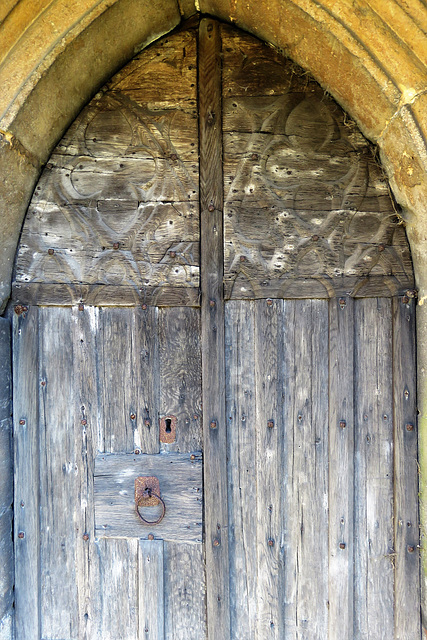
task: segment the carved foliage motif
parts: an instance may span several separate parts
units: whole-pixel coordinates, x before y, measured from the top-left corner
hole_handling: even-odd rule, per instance
[[[387,184],[373,155],[372,148],[336,104],[325,96],[318,86],[295,74],[291,63],[280,68],[274,64],[274,54],[248,36],[235,37],[229,34],[226,51],[234,66],[234,73],[229,72],[224,87],[225,288],[227,297],[310,296],[329,296],[338,294],[364,295],[374,284],[392,293],[413,286],[412,267],[407,240],[389,194]],[[266,68],[265,56],[272,58],[271,84],[259,70]]]

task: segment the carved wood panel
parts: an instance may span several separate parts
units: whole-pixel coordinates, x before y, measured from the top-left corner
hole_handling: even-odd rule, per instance
[[[40,303],[64,304],[82,301],[92,304],[131,304],[137,302],[178,303],[197,303],[199,280],[199,229],[196,76],[196,36],[191,30],[161,41],[127,65],[92,101],[77,119],[55,150],[41,177],[29,209],[20,244],[15,281],[16,296],[26,301],[35,297]]]
[[[224,157],[225,293],[227,298],[287,297],[328,297],[345,294],[356,296],[377,295],[392,295],[413,287],[412,266],[406,236],[389,193],[387,182],[373,154],[373,149],[334,101],[289,61],[285,61],[275,52],[252,37],[223,27],[224,80],[223,89],[224,119]]]

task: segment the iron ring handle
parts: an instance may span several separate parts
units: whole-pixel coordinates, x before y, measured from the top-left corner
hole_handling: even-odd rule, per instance
[[[156,525],[160,523],[164,517],[165,516],[166,508],[165,502],[163,500],[159,495],[153,492],[150,492],[150,497],[152,496],[157,498],[162,506],[162,512],[156,521],[149,521],[144,518],[139,511],[139,507],[138,503],[136,503],[135,508],[137,514],[140,519],[144,524],[151,525]]]

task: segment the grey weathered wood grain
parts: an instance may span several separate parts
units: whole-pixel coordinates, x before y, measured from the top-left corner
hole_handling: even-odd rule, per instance
[[[171,415],[177,417],[176,438],[175,443],[167,444],[161,444],[162,449],[169,451],[191,452],[202,449],[201,404],[201,359],[200,336],[200,311],[196,309],[179,307],[159,310],[159,350],[160,402],[159,409],[161,417]]]
[[[146,305],[153,306],[183,306],[198,307],[200,294],[198,289],[191,287],[172,287],[166,286],[137,288],[119,285],[82,285],[75,283],[70,284],[58,283],[22,283],[13,285],[13,298],[15,303],[26,305],[37,304],[43,306],[71,306],[82,303],[88,305],[103,306],[126,307]]]
[[[291,393],[293,407],[293,439],[286,438],[285,453],[286,476],[289,480],[285,490],[285,540],[286,600],[287,606],[285,630],[285,638],[293,638],[298,635],[309,638],[326,638],[328,631],[328,457],[328,310],[326,301],[298,301],[285,303],[287,307],[294,305],[294,344],[289,355],[285,355],[285,362],[292,357],[290,370],[285,373],[285,394]]]
[[[269,302],[262,300],[254,304],[255,356],[254,362],[256,386],[256,479],[257,495],[256,499],[257,589],[257,612],[256,639],[268,638],[281,639],[283,632],[282,604],[283,598],[283,550],[281,542],[282,522],[283,487],[281,483],[282,455],[280,444],[282,439],[283,429],[281,410],[281,389],[283,382],[283,372],[282,368],[283,352],[282,316],[283,302],[275,300]],[[268,426],[270,419],[274,424],[273,428]]]
[[[221,105],[221,69],[219,24],[208,18],[201,21],[199,31],[199,108],[200,172],[201,244],[201,285],[203,293],[201,311],[202,333],[202,366],[203,400],[205,533],[206,547],[207,601],[208,637],[212,640],[219,637],[226,640],[230,639],[228,531],[227,480],[226,456],[227,452],[226,436],[223,286],[223,230],[222,211],[223,199],[222,176]]]
[[[254,531],[256,525],[257,489],[256,427],[257,423],[256,406],[254,323],[254,302],[229,301],[225,308],[226,405],[227,429],[228,487],[229,521],[230,533],[229,544],[231,637],[239,640],[256,638],[257,603],[258,599],[257,578],[257,540]]]
[[[172,640],[205,640],[207,631],[206,624],[206,596],[205,575],[203,570],[204,562],[203,550],[201,545],[195,545],[170,542],[165,542],[165,560],[167,568],[165,575],[165,608],[164,612],[165,628],[165,638]]]
[[[192,29],[172,36],[169,46],[164,40],[156,44],[129,65],[83,110],[59,144],[43,172],[33,197],[23,230],[15,279],[17,283],[73,284],[72,291],[82,285],[105,285],[111,290],[91,291],[90,299],[82,300],[88,304],[108,304],[108,293],[122,300],[122,304],[133,304],[147,297],[162,297],[165,301],[195,299],[195,293],[186,294],[185,290],[199,287],[199,196],[196,34]],[[27,303],[35,301],[41,304],[51,295],[50,304],[62,304],[64,300],[59,288],[42,288],[25,290]],[[71,300],[65,296],[66,304],[80,301],[71,295]],[[185,289],[180,292],[171,293],[171,287]],[[166,287],[166,293],[149,291]]]
[[[80,485],[78,449],[76,445],[76,435],[80,435],[74,403],[70,401],[74,396],[73,364],[74,346],[71,341],[64,340],[64,336],[70,336],[72,329],[71,309],[39,309],[40,331],[41,376],[43,382],[40,412],[40,595],[41,638],[68,638],[71,629],[78,629],[78,595],[75,577],[76,561],[76,540],[80,517],[79,500]]]
[[[75,505],[75,543],[76,547],[75,564],[68,578],[76,582],[78,597],[78,637],[91,638],[91,627],[97,616],[96,604],[99,598],[99,574],[95,557],[94,540],[95,536],[93,486],[94,460],[98,447],[98,441],[103,442],[103,430],[99,420],[98,369],[97,356],[99,332],[99,309],[92,307],[81,309],[76,307],[69,311],[71,318],[70,336],[73,347],[73,356],[72,371],[74,392],[71,401],[75,418],[75,452],[78,468],[78,499]]]
[[[152,532],[158,539],[194,542],[201,542],[202,528],[202,467],[200,454],[163,453],[158,455],[130,454],[98,455],[95,464],[95,527],[98,535],[105,537],[136,537],[145,538]],[[161,523],[152,527],[143,524],[135,513],[134,483],[137,476],[154,476],[159,479],[161,495],[166,505],[166,514]],[[160,507],[145,507],[141,511],[145,518],[155,520],[160,513]]]
[[[2,531],[0,546],[0,621],[10,613],[13,600],[13,565],[14,561],[12,535],[13,470],[13,464],[11,444],[12,418],[11,420],[12,408],[11,404],[12,394],[11,343],[11,327],[9,319],[0,317],[0,527]]]
[[[104,430],[104,452],[128,452],[139,450],[145,453],[155,453],[159,451],[158,420],[159,400],[158,311],[155,307],[146,308],[125,309],[103,308],[100,314],[99,363],[100,386],[102,397],[102,411]]]
[[[353,640],[353,556],[354,552],[353,525],[354,497],[353,493],[354,471],[354,421],[353,382],[354,360],[354,301],[349,298],[331,299],[329,306],[329,457],[328,461],[329,473],[329,640]]]
[[[418,487],[416,397],[415,337],[415,305],[413,300],[405,304],[402,298],[395,298],[393,302],[393,410],[394,432],[394,523],[395,577],[395,638],[399,640],[411,637],[420,638],[420,601],[419,560]]]
[[[13,338],[14,413],[14,467],[15,489],[14,535],[15,545],[15,614],[16,636],[30,640],[38,640],[40,635],[40,552],[39,455],[39,398],[40,384],[38,334],[38,326],[39,310],[34,306],[21,315],[14,315]]]
[[[391,301],[386,299],[359,300],[355,304],[355,481],[354,487],[355,505],[354,538],[355,542],[354,559],[354,633],[356,637],[375,638],[383,636],[385,629],[390,634],[394,628],[394,570],[395,558],[393,520],[393,477],[392,332]]]
[[[164,640],[165,636],[164,629],[165,625],[164,608],[164,544],[162,540],[139,540],[138,555],[138,580],[139,584],[138,595],[139,611],[138,609],[139,621],[139,638],[147,640]]]
[[[138,551],[139,540],[135,539],[123,539],[109,540],[100,538],[95,540],[94,545],[95,551],[93,561],[99,574],[99,581],[98,590],[93,596],[98,599],[96,617],[91,621],[89,638],[95,638],[105,640],[140,640],[141,636],[138,633]]]

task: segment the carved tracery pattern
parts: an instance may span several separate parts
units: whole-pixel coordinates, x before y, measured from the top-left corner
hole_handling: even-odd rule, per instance
[[[339,107],[314,83],[295,71],[291,63],[279,65],[274,54],[251,36],[229,34],[223,63],[233,70],[226,74],[224,86],[225,289],[227,297],[322,297],[340,294],[365,295],[381,289],[392,294],[413,286],[411,261],[406,236],[389,194],[387,183],[373,155],[373,149]]]

